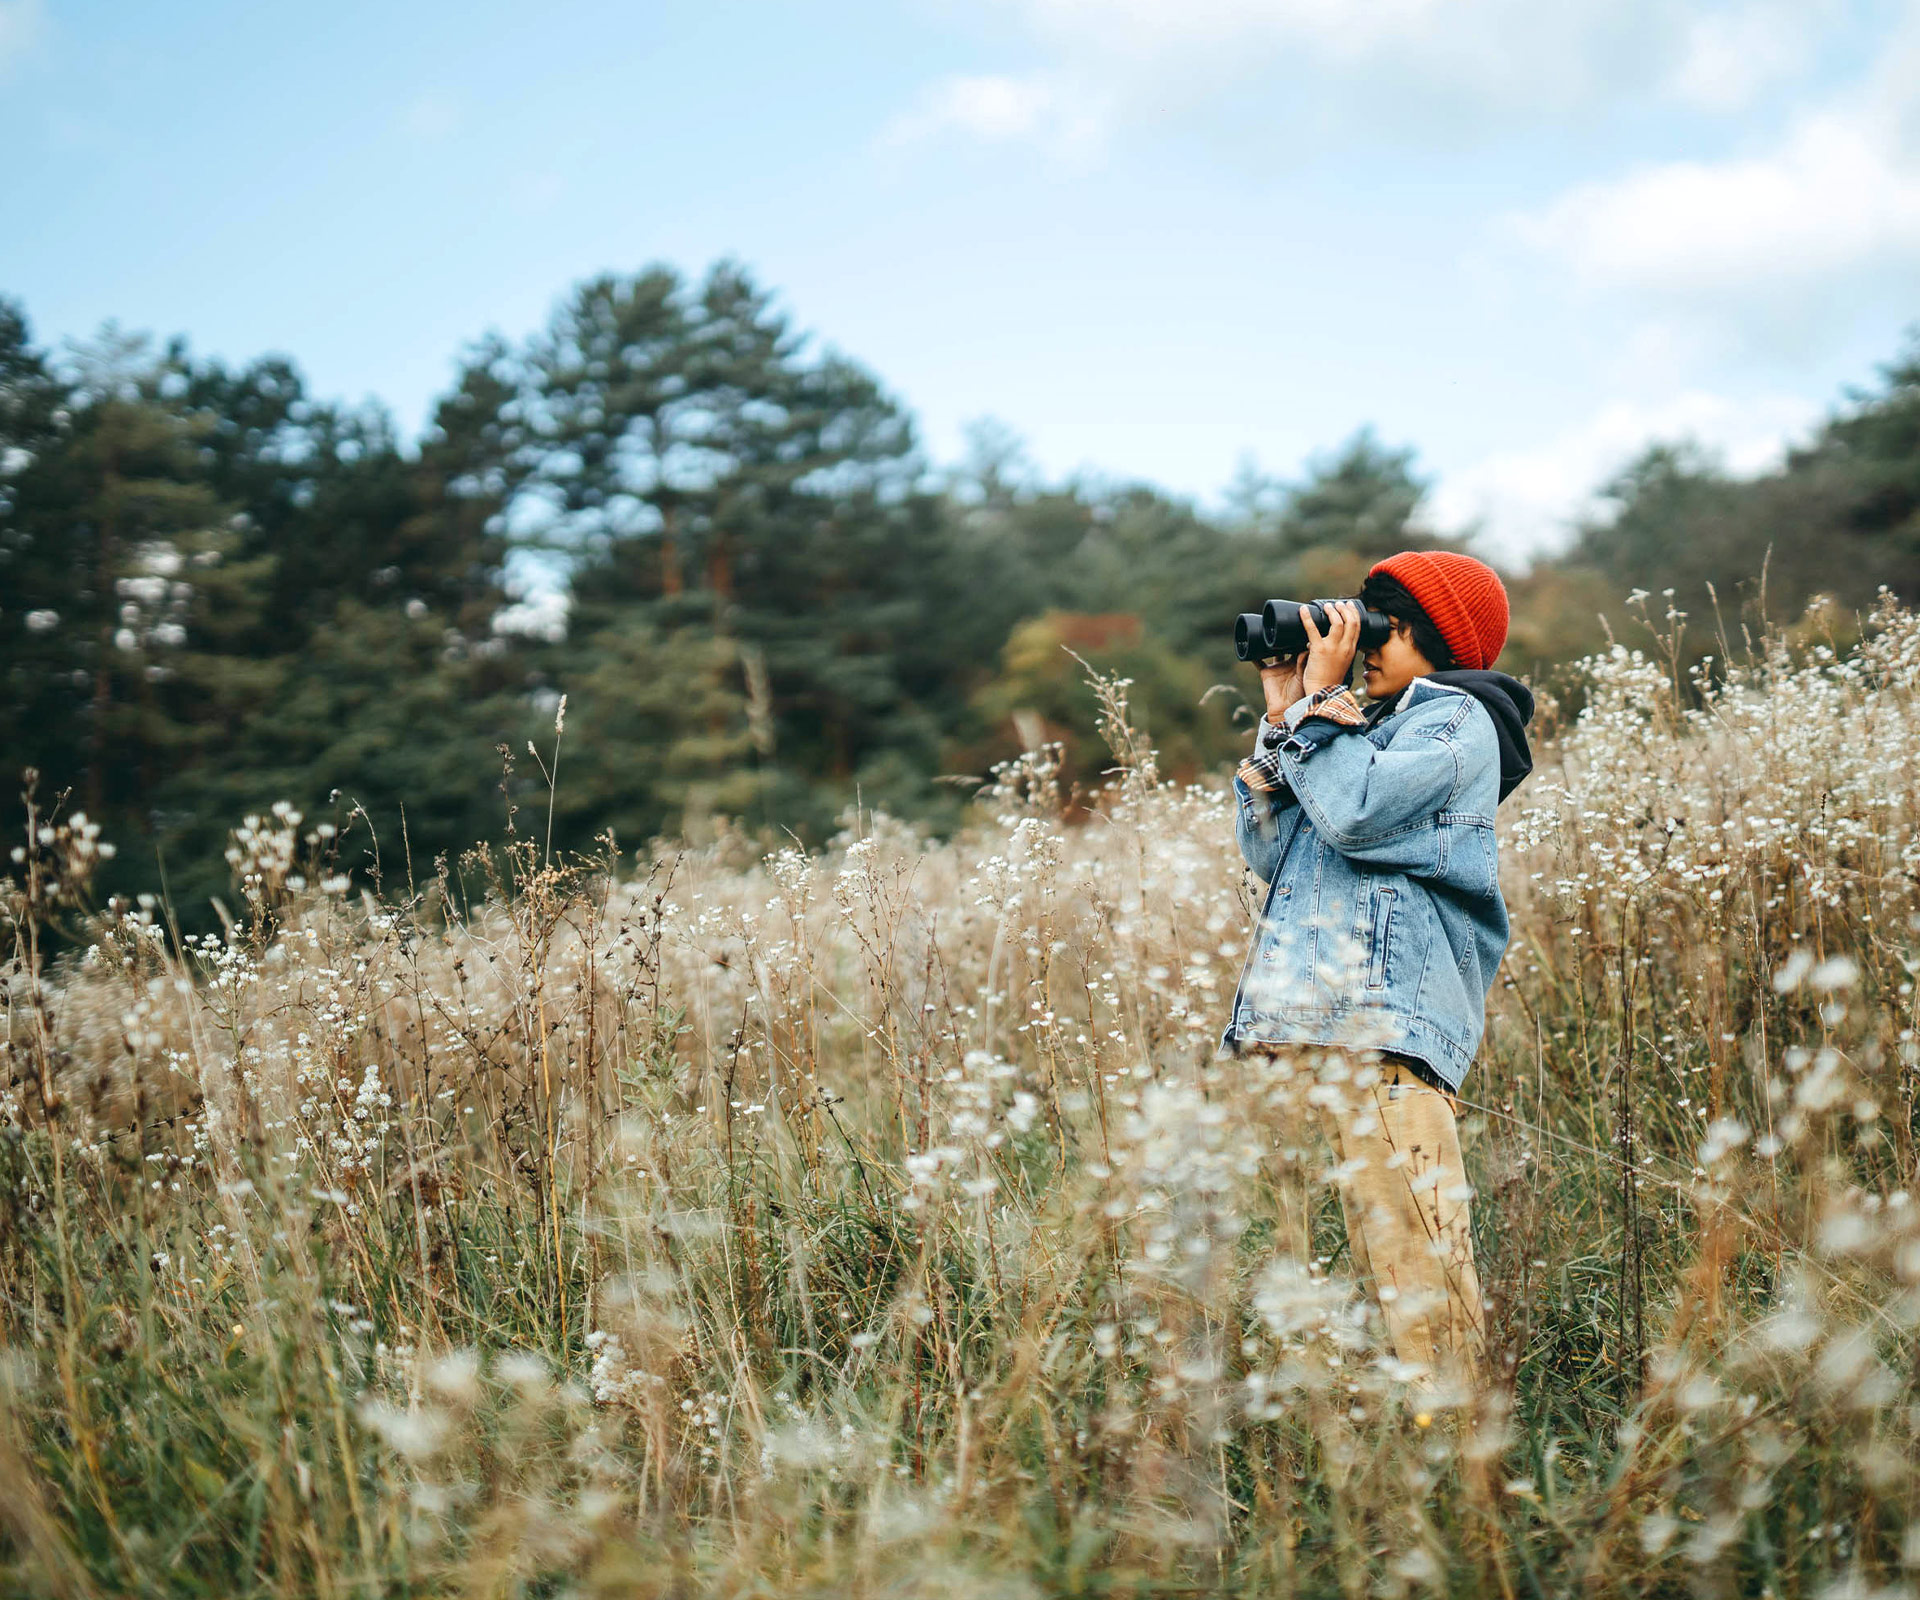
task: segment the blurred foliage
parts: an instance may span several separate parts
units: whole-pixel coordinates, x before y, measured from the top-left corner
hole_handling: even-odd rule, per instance
[[[233,818],[286,796],[313,815],[364,812],[380,844],[360,872],[420,873],[532,809],[564,849],[610,833],[626,847],[730,817],[757,834],[825,838],[849,805],[875,806],[946,830],[962,820],[971,776],[1043,739],[1064,743],[1073,782],[1097,776],[1096,706],[1077,659],[1127,678],[1164,770],[1184,777],[1224,763],[1246,738],[1253,684],[1228,645],[1231,616],[1270,597],[1351,593],[1372,561],[1410,545],[1436,545],[1413,452],[1361,432],[1287,483],[1244,470],[1216,514],[1141,483],[1043,482],[1004,427],[977,424],[966,463],[943,477],[918,452],[910,416],[871,373],[803,336],[742,267],[724,262],[696,281],[661,266],[580,284],[536,337],[476,343],[418,446],[405,445],[383,412],[318,401],[284,358],[233,368],[108,328],[95,342],[53,356],[35,345],[21,308],[0,300],[0,739],[12,764],[122,839],[118,887],[150,887],[163,866],[186,921],[203,924],[227,877],[220,850]],[[1920,591],[1920,344],[1772,472],[1742,480],[1684,441],[1654,447],[1616,478],[1564,554],[1510,577],[1515,623],[1505,666],[1540,677],[1669,608],[1689,613],[1688,651],[1718,653],[1758,619],[1791,623],[1818,593],[1835,597],[1820,626],[1836,630],[1884,584],[1910,600]]]
[[[1052,611],[1016,624],[1001,653],[1001,671],[974,695],[970,708],[978,732],[966,761],[975,772],[1048,744],[1061,745],[1060,781],[1075,799],[1100,788],[1114,761],[1107,744],[1086,727],[1085,703],[1089,670],[1121,678],[1126,683],[1134,724],[1157,751],[1161,775],[1184,781],[1200,776],[1231,743],[1229,703],[1219,695],[1207,696],[1208,673],[1204,662],[1173,650],[1162,638],[1145,632],[1138,617],[1129,613],[1093,614]]]
[[[1850,393],[1845,405],[1775,471],[1744,479],[1729,475],[1711,454],[1688,442],[1654,444],[1603,489],[1604,511],[1582,527],[1558,567],[1602,582],[1615,618],[1625,615],[1627,594],[1637,587],[1661,596],[1690,618],[1699,652],[1738,647],[1740,626],[1794,621],[1817,595],[1829,597],[1848,612],[1868,609],[1882,586],[1909,600],[1920,592],[1920,334],[1902,355],[1882,369],[1879,386]],[[1709,636],[1721,627],[1729,634],[1726,648]]]

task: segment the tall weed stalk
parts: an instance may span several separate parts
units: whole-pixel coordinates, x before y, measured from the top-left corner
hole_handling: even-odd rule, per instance
[[[1376,1314],[1348,1275],[1330,1164],[1301,1102],[1352,1088],[1351,1062],[1223,1060],[1215,1045],[1256,900],[1233,849],[1229,794],[1162,782],[1117,681],[1095,684],[1118,763],[1110,788],[1071,809],[1045,749],[999,770],[972,829],[945,843],[865,811],[816,855],[744,838],[568,861],[516,834],[394,897],[355,884],[342,837],[282,804],[235,830],[238,912],[222,937],[180,937],[157,901],[91,903],[98,830],[54,804],[36,810],[5,887],[4,1088],[0,1124],[0,1588],[61,1595],[687,1594],[1899,1594],[1920,1559],[1920,1205],[1913,1200],[1920,932],[1920,620],[1887,602],[1846,652],[1808,632],[1677,680],[1678,650],[1616,648],[1583,664],[1582,701],[1502,823],[1513,942],[1465,1102],[1494,1363],[1484,1392],[1434,1393],[1382,1350]]]

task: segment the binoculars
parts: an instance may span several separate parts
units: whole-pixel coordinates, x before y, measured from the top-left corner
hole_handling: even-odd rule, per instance
[[[1326,608],[1335,602],[1325,599],[1308,602],[1270,598],[1259,613],[1242,613],[1236,620],[1234,632],[1236,655],[1240,661],[1264,662],[1272,658],[1297,654],[1309,648],[1309,636],[1299,613],[1303,604],[1309,605],[1315,626],[1324,634],[1331,623]],[[1391,634],[1391,621],[1384,613],[1362,607],[1359,650],[1373,649],[1384,643]]]

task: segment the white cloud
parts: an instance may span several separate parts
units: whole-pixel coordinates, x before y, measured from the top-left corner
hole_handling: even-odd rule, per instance
[[[1791,0],[1316,0],[998,0],[1052,56],[1047,68],[1024,76],[949,78],[934,87],[893,132],[957,131],[984,138],[1058,141],[1063,122],[1087,145],[1126,121],[1208,113],[1223,92],[1257,81],[1274,116],[1300,116],[1301,126],[1402,134],[1550,116],[1557,120],[1623,100],[1665,99],[1697,108],[1731,110],[1810,65],[1808,8]]]
[[[8,71],[36,45],[42,36],[45,24],[45,11],[41,0],[0,0],[0,74]]]
[[[399,119],[400,130],[409,137],[427,143],[441,142],[456,133],[464,120],[461,105],[451,96],[441,91],[427,91],[416,96],[403,110]]]
[[[1286,41],[1306,44],[1349,59],[1378,51],[1429,27],[1445,11],[1465,8],[1438,0],[1018,0],[1018,6],[1041,32],[1068,46],[1085,45],[1147,59],[1241,47],[1252,41]]]
[[[1578,186],[1518,227],[1524,241],[1561,262],[1579,284],[1664,299],[1715,299],[1731,291],[1776,297],[1849,269],[1920,260],[1920,160],[1891,136],[1883,118],[1830,110],[1801,119],[1776,149],[1761,155],[1716,162],[1680,161],[1651,166],[1616,179]]]
[[[1810,294],[1833,297],[1867,274],[1920,266],[1920,65],[1920,0],[1909,0],[1907,15],[1861,78],[1788,120],[1770,144],[1748,153],[1710,160],[1684,159],[1646,165],[1613,178],[1576,185],[1543,209],[1514,223],[1525,244],[1560,264],[1575,283],[1589,290],[1621,292],[1638,301],[1730,315],[1748,308],[1805,305]],[[1708,63],[1692,79],[1697,94],[1735,91]]]
[[[1427,508],[1437,527],[1454,531],[1479,523],[1486,546],[1501,557],[1522,558],[1562,545],[1575,520],[1598,509],[1594,492],[1652,442],[1692,440],[1717,453],[1728,470],[1748,475],[1778,463],[1787,445],[1817,422],[1821,408],[1800,397],[1780,394],[1738,399],[1695,389],[1654,404],[1623,400],[1607,403],[1586,421],[1534,446],[1493,453],[1459,472],[1443,474]]]
[[[1766,89],[1793,76],[1807,60],[1816,13],[1810,5],[1762,4],[1696,15],[1687,23],[1682,54],[1669,81],[1675,96],[1684,103],[1709,111],[1732,111],[1744,107]]]
[[[952,75],[930,86],[913,109],[894,120],[883,137],[884,144],[908,144],[951,132],[988,142],[1029,141],[1068,156],[1091,149],[1105,138],[1107,113],[1099,101],[1056,74]]]

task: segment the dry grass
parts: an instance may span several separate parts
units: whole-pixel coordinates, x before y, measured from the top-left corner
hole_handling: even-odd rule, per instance
[[[84,908],[98,845],[81,817],[40,824],[13,868],[0,1189],[0,1588],[40,1594],[1253,1594],[1897,1594],[1920,1557],[1915,977],[1920,941],[1920,621],[1888,605],[1851,652],[1776,644],[1717,686],[1681,692],[1658,661],[1619,652],[1588,663],[1586,701],[1505,818],[1502,859],[1516,929],[1465,1127],[1499,1375],[1486,1394],[1433,1398],[1409,1388],[1348,1279],[1326,1159],[1295,1108],[1303,1083],[1337,1094],[1346,1069],[1326,1060],[1259,1075],[1214,1053],[1253,907],[1220,787],[1172,788],[1125,725],[1124,685],[1103,685],[1120,766],[1091,823],[1068,828],[1043,755],[1002,773],[977,830],[943,844],[867,815],[822,856],[721,841],[620,862],[551,863],[524,836],[400,897],[349,884],[342,840],[282,809],[235,838],[246,918],[223,939],[178,940],[156,907]],[[79,931],[86,955],[42,962],[53,924]]]

